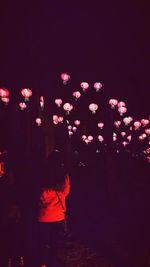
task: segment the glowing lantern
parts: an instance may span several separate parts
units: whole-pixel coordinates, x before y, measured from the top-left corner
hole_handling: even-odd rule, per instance
[[[5,88],[0,88],[0,97],[3,98],[7,98],[9,95],[9,90]]]
[[[70,75],[66,74],[68,73],[63,73],[61,74],[61,78],[62,80],[64,85],[66,85],[70,78]]]
[[[125,107],[125,102],[121,101],[118,103],[118,108],[123,107]]]
[[[35,120],[38,126],[41,126],[42,122],[43,121],[39,118],[35,118],[37,119]]]
[[[72,130],[72,126],[70,125],[68,125],[68,130]]]
[[[87,139],[89,138],[85,139],[84,142],[87,144],[91,142]]]
[[[102,128],[103,130],[104,124],[103,122],[99,122],[98,125],[98,126],[101,130]]]
[[[63,108],[66,112],[66,114],[69,114],[70,112],[73,108],[73,106],[69,103],[65,103],[63,106]]]
[[[5,102],[6,106],[9,102],[11,100],[7,97],[2,97],[1,99],[4,104]]]
[[[124,122],[126,126],[131,123],[132,119],[133,121],[132,117],[126,117],[123,119],[123,123]]]
[[[118,108],[118,110],[121,116],[125,113],[126,113],[127,109],[126,107],[122,106]]]
[[[56,126],[57,125],[59,121],[58,120],[58,116],[57,115],[53,115],[53,122]]]
[[[83,142],[86,138],[88,137],[86,135],[82,135]]]
[[[141,135],[143,139],[144,139],[148,136],[144,133]]]
[[[73,95],[77,101],[81,96],[81,93],[79,91],[75,91],[74,93],[73,91]]]
[[[121,132],[121,136],[124,137],[126,134],[126,132]]]
[[[58,118],[58,122],[63,123],[64,118],[61,116],[59,117]]]
[[[89,87],[89,84],[86,82],[82,82],[80,85],[83,90],[84,93]]]
[[[73,126],[72,129],[75,133],[77,129],[77,127]]]
[[[141,123],[143,126],[147,126],[149,124],[149,120],[147,119],[143,119],[142,118]]]
[[[99,92],[102,87],[102,84],[99,82],[95,82],[94,85],[94,89],[97,91],[95,92]]]
[[[23,110],[27,107],[26,103],[22,102],[20,102],[19,105],[20,109]]]
[[[92,111],[93,114],[95,114],[98,108],[98,105],[94,103],[91,103],[89,106],[89,110]]]
[[[113,110],[118,103],[118,100],[114,99],[110,99],[109,102],[109,103],[112,109],[113,107]]]
[[[117,138],[116,136],[113,136],[113,140],[114,142],[118,139]]]
[[[91,135],[87,137],[87,138],[90,143],[93,139],[93,135],[92,137]]]
[[[124,141],[122,143],[124,147],[128,144],[128,142]]]
[[[104,139],[102,135],[98,135],[98,139],[101,143],[105,140]]]
[[[25,88],[21,90],[21,93],[25,99],[25,101],[28,101],[29,99],[32,95],[32,90],[28,88]]]
[[[42,111],[44,108],[44,97],[42,96],[40,96],[40,104]]]
[[[73,134],[73,132],[72,131],[68,131],[69,136],[71,137]]]
[[[78,126],[80,125],[80,120],[75,120],[74,123],[77,127]]]
[[[140,128],[141,124],[141,122],[139,121],[135,121],[134,124],[135,130],[138,130]]]
[[[141,141],[143,141],[143,138],[141,134],[139,137],[140,142]]]
[[[114,124],[118,129],[121,124],[121,121],[115,121]]]
[[[145,128],[145,133],[148,135],[150,135],[150,128],[146,129]]]
[[[55,103],[58,107],[62,107],[61,106],[63,102],[62,99],[55,99]]]
[[[128,136],[127,137],[128,141],[130,142],[132,138],[132,136],[130,135]]]

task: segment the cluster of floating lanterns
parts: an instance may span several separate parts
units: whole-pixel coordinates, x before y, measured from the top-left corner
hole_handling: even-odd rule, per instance
[[[140,142],[141,141],[148,139],[148,143],[150,146],[150,123],[149,119],[134,120],[132,116],[124,116],[127,111],[126,102],[120,101],[114,98],[110,98],[108,103],[113,113],[113,110],[117,110],[120,118],[114,121],[114,127],[116,131],[114,130],[112,138],[113,142],[118,143],[118,133],[122,139],[122,144],[125,148],[131,141],[133,132],[139,132],[138,138]],[[80,89],[73,92],[72,96],[75,101],[73,106],[72,102],[64,102],[62,98],[57,98],[54,100],[55,104],[60,110],[64,115],[59,116],[56,114],[53,115],[53,124],[58,125],[62,124],[66,119],[67,123],[67,128],[69,136],[71,137],[77,132],[81,122],[79,118],[74,121],[72,126],[69,120],[69,116],[74,108],[75,104],[82,97],[82,91],[84,96],[88,89],[89,90],[90,86],[88,82],[84,81],[80,83]],[[23,97],[23,101],[19,103],[19,107],[21,111],[26,109],[29,101],[32,96],[32,89],[28,88],[24,88],[21,90],[21,94]],[[104,137],[101,133],[95,138],[94,136],[90,135],[81,134],[81,140],[86,144],[92,143],[96,138],[100,143],[104,143]],[[10,100],[9,96],[10,94],[9,90],[5,88],[0,88],[0,99],[4,104],[8,104]],[[91,114],[96,114],[99,108],[99,104],[94,102],[89,104],[88,108]],[[62,73],[61,76],[62,83],[66,86],[70,81],[70,75],[66,73]],[[92,87],[96,93],[100,92],[103,86],[101,82],[95,82]],[[40,95],[39,103],[42,111],[44,108],[44,97]],[[105,126],[103,122],[99,121],[97,125],[99,131],[103,130]],[[38,126],[42,126],[42,119],[39,117],[35,118],[35,122]],[[122,126],[125,128],[122,131]],[[143,131],[141,134],[141,129]]]

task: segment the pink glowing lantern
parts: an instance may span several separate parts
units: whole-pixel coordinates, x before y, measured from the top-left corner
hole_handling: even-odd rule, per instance
[[[42,122],[41,118],[36,118],[35,123],[36,121],[37,126],[41,126]]]
[[[128,142],[127,141],[123,141],[122,143],[124,147],[127,146]]]
[[[77,127],[80,125],[80,120],[75,120],[74,123]]]
[[[73,105],[72,105],[69,103],[65,103],[63,106],[63,108],[66,112],[67,115],[69,115],[71,110],[73,109]]]
[[[75,91],[74,93],[73,91],[73,95],[77,101],[81,96],[81,93],[79,91]]]
[[[87,138],[89,142],[92,142],[93,138],[93,136],[89,135]]]
[[[126,103],[125,105],[125,102],[121,101],[118,103],[118,108],[123,107],[125,107]]]
[[[149,120],[147,119],[142,119],[141,122],[142,126],[147,126],[149,124]]]
[[[82,139],[83,141],[87,139],[87,136],[86,135],[82,135]]]
[[[70,75],[67,74],[67,73],[63,73],[61,74],[61,78],[62,80],[64,85],[68,84],[67,83],[70,79]]]
[[[91,114],[95,114],[98,109],[98,105],[94,103],[91,103],[89,106],[89,110],[93,113]]]
[[[101,129],[103,129],[104,125],[104,123],[102,122],[100,122],[96,125]]]
[[[1,99],[4,104],[7,105],[10,101],[9,97],[2,97]]]
[[[146,128],[148,129],[145,129],[145,133],[148,135],[150,135],[150,128]]]
[[[101,141],[101,144],[104,140],[103,136],[102,135],[98,135],[98,139],[100,143]]]
[[[42,111],[44,108],[44,97],[42,96],[40,96],[40,104]]]
[[[117,140],[117,136],[113,136],[113,141],[115,142]]]
[[[26,109],[27,105],[25,104],[27,103],[21,102],[19,104],[20,109],[22,110]]]
[[[58,119],[58,116],[57,115],[53,115],[53,122],[56,126],[59,122]]]
[[[78,127],[73,126],[72,128],[73,132],[76,132],[77,128]]]
[[[86,82],[82,82],[80,85],[83,90],[83,92],[87,92],[85,91],[89,88],[89,84]]]
[[[118,112],[119,112],[121,116],[125,113],[127,112],[127,108],[124,106],[122,106],[118,108]]]
[[[61,123],[63,123],[64,118],[61,116],[58,117],[58,122]]]
[[[70,130],[72,130],[72,126],[70,125],[68,125],[68,130],[72,131]]]
[[[25,99],[25,101],[28,101],[29,99],[32,95],[32,90],[28,88],[25,88],[21,90],[21,93]]]
[[[102,84],[99,82],[95,82],[94,85],[94,89],[97,91],[95,92],[99,92],[102,87]]]
[[[135,121],[134,124],[134,129],[137,130],[141,127],[141,122],[139,121]]]
[[[73,133],[70,129],[68,132],[68,133],[70,137],[74,134]]]
[[[0,88],[0,97],[3,98],[7,98],[9,95],[9,90],[5,88]]]
[[[127,138],[128,141],[130,142],[132,138],[132,136],[130,135],[128,135]]]
[[[62,107],[61,106],[63,102],[62,99],[55,99],[55,103],[58,107]]]
[[[123,121],[127,127],[129,124],[130,124],[133,119],[132,117],[125,117],[123,120]]]
[[[147,136],[146,133],[144,133],[141,135],[144,140]]]
[[[124,137],[125,137],[126,133],[127,132],[121,132],[121,136]]]
[[[118,120],[114,122],[114,124],[118,129],[121,124],[121,121]]]
[[[114,99],[110,99],[109,102],[110,105],[112,109],[116,108],[114,107],[117,106],[118,102],[118,100]]]

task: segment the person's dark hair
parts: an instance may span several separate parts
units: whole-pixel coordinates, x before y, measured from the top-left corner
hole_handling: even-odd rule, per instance
[[[55,190],[59,192],[63,191],[64,189],[65,176],[66,176],[64,164],[62,158],[61,153],[56,151],[53,151],[48,158],[45,165],[45,169],[44,173],[45,177],[43,179],[43,183],[44,181],[43,187],[46,189],[50,189]]]

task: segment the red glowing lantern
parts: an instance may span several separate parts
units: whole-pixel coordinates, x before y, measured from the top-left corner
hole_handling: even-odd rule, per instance
[[[57,115],[53,115],[53,122],[56,126],[57,125],[59,121],[58,120],[58,116]]]
[[[91,103],[89,106],[89,110],[92,111],[92,114],[95,114],[98,108],[98,105],[94,103]]]
[[[118,129],[121,124],[121,121],[115,121],[114,124]]]
[[[61,116],[59,117],[58,118],[58,122],[63,123],[64,118]]]
[[[123,123],[124,122],[126,126],[130,124],[133,119],[131,118],[133,117],[126,117],[123,119]]]
[[[83,90],[83,92],[87,92],[85,91],[89,88],[89,84],[86,82],[82,82],[80,85]]]
[[[65,103],[63,106],[63,108],[66,112],[66,114],[69,114],[72,109],[73,109],[73,105],[72,105],[69,103]]]
[[[118,108],[118,112],[119,112],[121,116],[125,113],[127,112],[127,108],[123,106],[122,106]]]
[[[81,96],[81,93],[79,91],[75,91],[74,93],[73,91],[73,95],[77,101]]]
[[[98,126],[101,130],[102,128],[103,130],[104,124],[103,122],[99,122],[98,125]]]
[[[141,126],[141,122],[139,121],[135,121],[134,124],[135,130],[138,130]]]
[[[9,90],[5,88],[0,88],[0,97],[3,98],[7,98],[9,95]]]
[[[29,99],[32,95],[32,90],[28,88],[25,88],[21,90],[21,93],[25,99],[25,101],[28,101]]]
[[[78,126],[80,125],[80,120],[75,120],[74,123],[77,127]]]
[[[23,110],[27,107],[26,103],[22,102],[20,102],[19,105],[20,109]]]
[[[7,97],[2,97],[1,99],[3,103],[7,105],[9,103],[10,99]]]
[[[149,120],[147,119],[143,119],[142,118],[141,123],[143,126],[147,126],[149,124]]]
[[[62,107],[61,106],[63,102],[62,99],[55,99],[55,103],[58,107]]]
[[[61,78],[62,80],[64,85],[66,85],[70,78],[70,75],[66,74],[68,73],[63,73],[61,74]]]
[[[42,96],[40,96],[40,104],[42,111],[44,108],[44,97]]]
[[[95,82],[94,85],[94,89],[97,91],[95,92],[99,92],[102,87],[102,84],[99,82]]]
[[[42,122],[41,118],[36,118],[36,121],[35,119],[37,126],[41,126]]]
[[[118,103],[118,100],[114,99],[110,99],[109,102],[109,103],[112,109],[113,107],[113,110]]]

